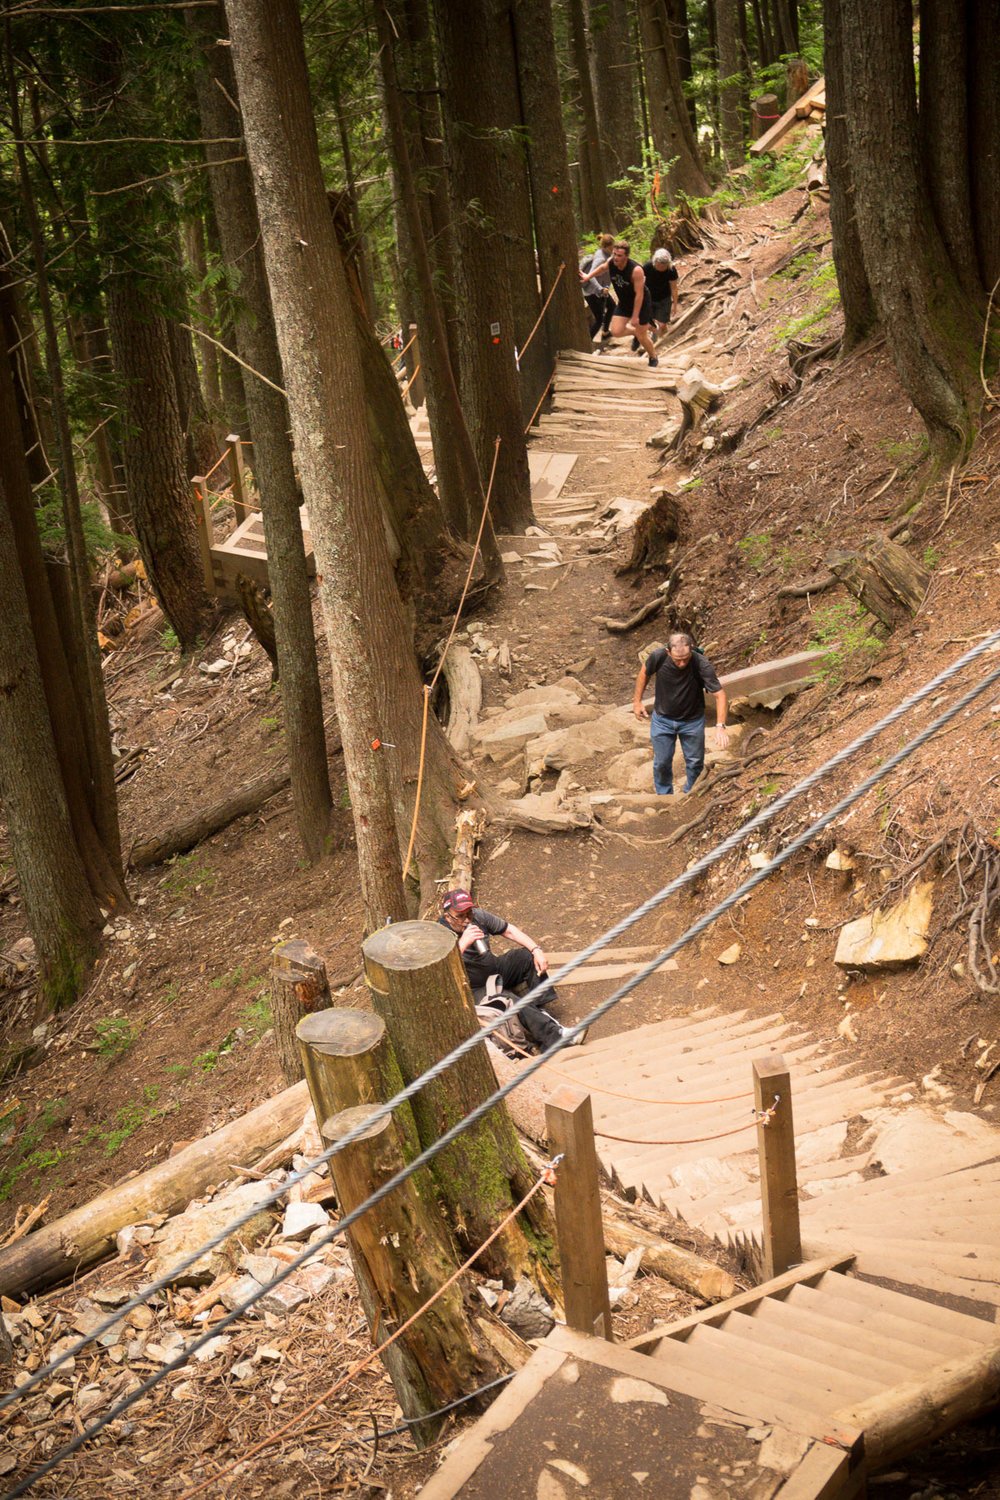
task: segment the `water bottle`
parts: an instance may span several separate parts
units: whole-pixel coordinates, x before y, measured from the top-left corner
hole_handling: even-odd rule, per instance
[[[471,946],[474,952],[481,957],[486,955],[490,952],[488,940],[484,937],[480,937],[475,940]]]

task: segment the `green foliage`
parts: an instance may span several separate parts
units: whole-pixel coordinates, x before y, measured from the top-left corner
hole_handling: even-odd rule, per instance
[[[812,632],[809,648],[826,652],[826,659],[817,672],[817,678],[832,686],[839,683],[850,673],[861,670],[883,650],[883,642],[871,632],[872,616],[856,600],[835,603],[817,609],[813,615]]]
[[[143,1089],[142,1101],[130,1101],[116,1111],[110,1128],[100,1133],[106,1155],[114,1155],[128,1139],[146,1124],[168,1111],[157,1107],[159,1088],[156,1084],[146,1084]]]
[[[940,554],[932,544],[928,544],[924,550],[922,559],[925,566],[929,569],[934,569],[940,561]]]
[[[129,1020],[124,1017],[111,1017],[98,1020],[94,1026],[97,1042],[97,1050],[100,1056],[113,1060],[120,1058],[129,1050],[136,1040],[138,1034]]]
[[[778,326],[771,347],[775,350],[790,339],[799,338],[806,331],[812,329],[818,333],[825,332],[825,326],[841,302],[833,261],[810,257],[802,257],[809,263],[797,271],[795,281],[804,278],[803,289],[818,298],[802,315]],[[795,261],[785,271],[791,271],[793,266],[799,266],[799,261]],[[784,273],[776,273],[774,279],[779,279]]]
[[[160,633],[160,640],[162,648],[169,653],[175,653],[179,648],[179,641],[175,631],[172,627],[168,626]]]
[[[737,545],[737,549],[748,566],[758,573],[762,571],[766,565],[771,554],[772,540],[771,534],[766,532],[747,535]]]
[[[41,1145],[46,1134],[66,1118],[66,1102],[63,1098],[45,1102],[33,1120],[24,1128],[12,1147],[8,1163],[0,1173],[0,1202],[9,1200],[23,1177],[30,1176],[32,1183],[37,1183],[42,1174],[58,1163],[65,1153],[59,1147]],[[4,1116],[4,1125],[21,1118],[23,1107],[18,1104]]]
[[[92,563],[100,557],[118,551],[130,552],[134,547],[134,540],[115,533],[106,523],[97,502],[82,502],[80,507],[83,538],[88,561]],[[66,544],[62,500],[52,480],[40,493],[41,498],[36,505],[35,515],[42,549],[49,557],[61,557],[65,554]]]
[[[898,441],[888,441],[882,445],[889,460],[902,466],[916,464],[925,456],[929,449],[929,439],[926,433],[921,433],[909,438],[902,439]]]
[[[208,866],[196,864],[195,851],[188,854],[176,856],[172,863],[171,872],[160,883],[170,895],[181,896],[196,891],[203,890],[207,893],[214,889],[217,878],[214,871]]]
[[[277,734],[281,729],[281,721],[277,716],[271,715],[265,715],[260,718],[260,723],[265,732],[271,734]]]
[[[271,1004],[265,990],[261,990],[248,1005],[244,1007],[240,1014],[240,1025],[244,1031],[246,1041],[255,1042],[273,1025]]]

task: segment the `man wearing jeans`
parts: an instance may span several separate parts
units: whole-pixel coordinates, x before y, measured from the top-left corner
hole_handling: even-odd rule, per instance
[[[667,647],[654,650],[640,669],[635,684],[633,711],[640,721],[648,716],[642,700],[648,679],[656,678],[654,704],[651,722],[651,738],[654,756],[653,773],[656,794],[668,795],[673,793],[672,765],[676,741],[680,739],[686,770],[685,792],[690,791],[704,767],[705,743],[705,692],[713,693],[716,706],[716,742],[719,749],[726,749],[729,742],[726,728],[727,698],[713,665],[704,655],[695,652],[692,637],[684,632],[674,632],[668,639]]]

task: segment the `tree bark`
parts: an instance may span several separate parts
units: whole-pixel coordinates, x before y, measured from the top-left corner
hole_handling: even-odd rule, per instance
[[[373,1340],[378,1345],[403,1325],[436,1293],[436,1302],[382,1356],[404,1415],[412,1420],[456,1400],[497,1373],[495,1359],[482,1350],[471,1317],[465,1312],[461,1287],[457,1282],[440,1294],[459,1261],[437,1209],[431,1174],[422,1168],[359,1218],[346,1234]],[[361,1138],[332,1157],[330,1167],[342,1210],[347,1214],[403,1168],[404,1157],[394,1120],[389,1117],[373,1125]],[[331,1146],[366,1122],[372,1109],[366,1105],[343,1112],[321,1124],[324,1142]],[[440,1429],[440,1420],[413,1427],[419,1443],[429,1443]]]
[[[855,210],[847,127],[841,7],[840,0],[824,0],[824,62],[826,85],[825,137],[833,255],[844,321],[843,350],[845,354],[869,336],[876,325],[877,316],[865,267]]]
[[[332,807],[312,607],[286,401],[273,387],[283,382],[249,165],[244,161],[223,161],[235,154],[227,145],[206,147],[215,211],[226,262],[240,271],[239,310],[235,331],[241,358],[271,384],[244,370],[243,387],[254,440],[254,468],[261,504],[273,607],[279,672],[297,832],[308,858],[317,860],[325,849]],[[205,63],[197,78],[199,112],[205,137],[214,140],[233,133],[240,120],[228,99],[237,100],[238,92],[228,47],[219,44],[221,11],[187,10],[185,20]]]
[[[733,168],[743,163],[745,154],[744,102],[746,85],[743,71],[738,10],[743,0],[716,0],[716,7],[720,85],[720,117],[723,154],[728,167]]]
[[[301,1123],[311,1101],[304,1080],[270,1099],[243,1116],[129,1180],[113,1186],[88,1203],[37,1230],[0,1253],[0,1293],[13,1296],[45,1287],[75,1274],[111,1251],[118,1230],[156,1214],[173,1214],[185,1208],[211,1184],[218,1184],[235,1163],[249,1167]]]
[[[207,333],[214,334],[214,308],[210,290],[205,284],[207,271],[204,222],[201,215],[188,219],[185,224],[185,251],[187,261],[199,284],[196,300],[197,310],[197,327]],[[219,373],[219,353],[215,345],[207,340],[200,340],[200,359],[206,399],[216,418],[220,414],[222,397]]]
[[[609,174],[609,204],[613,222],[626,224],[633,210],[634,189],[628,175],[629,168],[642,166],[638,139],[634,81],[640,66],[639,54],[633,43],[627,0],[588,0],[588,16],[592,55],[592,69],[597,121],[604,163]],[[625,180],[627,186],[615,188],[610,183]],[[554,102],[558,103],[558,90]]]
[[[609,180],[601,142],[601,134],[591,72],[584,5],[584,0],[568,0],[567,7],[572,55],[577,78],[582,126],[579,144],[581,183],[581,209],[585,227],[597,232],[611,232],[613,221],[607,186]]]
[[[919,123],[921,153],[937,226],[964,289],[977,297],[981,292],[971,211],[968,101],[965,79],[967,47],[966,6],[961,0],[920,0],[920,32]]]
[[[377,476],[367,431],[362,377],[344,269],[337,247],[320,166],[299,13],[295,0],[227,0],[227,10],[278,340],[284,368],[302,486],[309,508],[332,671],[334,695],[354,818],[366,924],[372,928],[407,914],[398,850],[410,827],[407,812],[421,756],[422,688],[393,574],[379,505]],[[449,839],[453,792],[447,746],[433,719],[427,736],[419,852],[422,878],[429,880],[442,843]],[[373,740],[391,739],[396,749],[374,750]]]
[[[946,462],[966,454],[976,431],[981,394],[978,388],[978,355],[981,320],[963,292],[936,227],[925,190],[920,160],[910,10],[906,5],[872,6],[865,0],[844,0],[842,7],[848,135],[858,224],[867,275],[903,387],[923,418],[938,458]]]
[[[384,1018],[404,1080],[408,1083],[480,1029],[454,934],[437,922],[409,922],[387,926],[363,943],[366,977],[375,1010]],[[503,1104],[437,1156],[431,1167],[439,1194],[447,1204],[458,1241],[468,1250],[480,1246],[530,1184],[531,1175]],[[493,1093],[494,1081],[486,1051],[477,1047],[418,1093],[411,1103],[422,1149]],[[552,1224],[547,1208],[536,1196],[525,1212],[530,1233],[514,1220],[480,1261],[481,1267],[512,1282],[522,1273],[544,1281],[552,1258]]]
[[[514,0],[513,13],[515,48],[521,101],[527,138],[527,154],[542,300],[556,287],[544,318],[552,349],[573,348],[588,352],[591,348],[586,309],[577,275],[578,236],[575,224],[551,12],[551,0]]]
[[[650,110],[650,120],[654,146],[665,165],[665,177],[669,198],[674,201],[680,193],[689,197],[707,197],[711,189],[701,167],[694,131],[683,93],[676,41],[664,0],[639,0],[639,13]]]
[[[462,396],[484,484],[494,465],[496,437],[501,439],[491,503],[495,531],[518,532],[533,521],[520,380],[515,362],[516,341],[526,339],[530,328],[518,326],[511,291],[512,278],[524,283],[520,267],[525,247],[517,226],[503,222],[502,207],[510,197],[502,175],[512,169],[510,153],[498,150],[497,132],[513,123],[509,116],[510,99],[501,100],[500,78],[509,76],[510,37],[502,46],[503,0],[438,0],[437,13],[450,189],[457,244],[456,276]],[[489,48],[495,40],[500,52],[495,60]]]
[[[300,940],[292,940],[280,945],[274,952],[270,981],[272,1020],[281,1069],[285,1082],[289,1086],[305,1076],[296,1036],[296,1028],[303,1017],[329,1006],[330,994],[325,965],[322,960],[308,944]]]
[[[980,277],[983,288],[989,293],[1000,278],[1000,28],[993,0],[968,0],[966,74],[969,105],[969,170],[971,178],[972,219]]]

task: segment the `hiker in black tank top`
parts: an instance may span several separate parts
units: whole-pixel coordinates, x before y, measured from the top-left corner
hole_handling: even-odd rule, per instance
[[[610,327],[612,337],[622,337],[633,326],[636,338],[649,357],[649,365],[654,368],[658,363],[650,333],[652,322],[651,300],[645,286],[645,278],[641,265],[629,257],[629,244],[618,240],[613,248],[610,281],[617,303]]]

